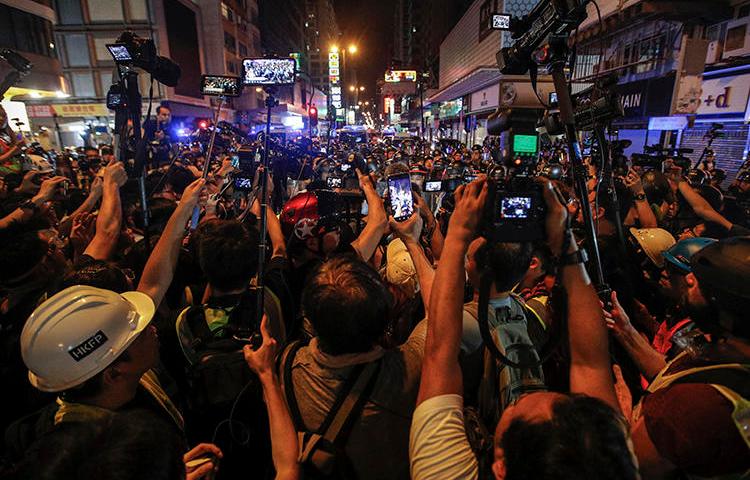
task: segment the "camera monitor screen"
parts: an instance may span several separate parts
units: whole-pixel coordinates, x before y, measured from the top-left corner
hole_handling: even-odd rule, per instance
[[[511,25],[511,15],[505,14],[492,14],[491,21],[491,28],[498,30],[509,30]]]
[[[295,83],[295,60],[291,58],[281,59],[245,58],[242,63],[243,67],[243,83],[246,85],[288,85]]]
[[[411,180],[408,173],[388,177],[388,187],[391,210],[393,216],[396,221],[403,221],[409,218],[413,212],[413,200],[411,184]]]
[[[500,219],[526,219],[529,217],[532,205],[531,197],[521,196],[515,197],[505,197],[501,199],[500,212]]]
[[[248,191],[252,190],[253,184],[253,179],[245,177],[235,177],[234,182],[234,188],[238,190],[244,191]]]
[[[203,75],[201,78],[201,92],[203,95],[235,97],[240,96],[242,87],[239,77],[230,76],[208,75]]]
[[[537,152],[537,135],[530,135],[516,134],[513,138],[513,152],[519,154],[533,154]]]
[[[442,181],[438,180],[436,181],[427,181],[425,185],[425,191],[428,192],[437,192],[441,191],[442,187]]]
[[[116,62],[129,62],[133,60],[131,55],[126,45],[124,44],[107,44],[106,46],[112,56]]]

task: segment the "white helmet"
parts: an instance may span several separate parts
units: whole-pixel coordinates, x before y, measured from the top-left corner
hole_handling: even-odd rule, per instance
[[[35,309],[25,324],[20,339],[21,351],[24,362],[29,369],[29,379],[32,384],[41,391],[56,392],[76,387],[105,369],[131,344],[150,322],[156,308],[148,295],[138,292],[128,292],[121,294],[89,286],[79,286],[68,287],[47,300]]]
[[[663,268],[665,263],[662,253],[674,245],[676,241],[670,232],[660,228],[650,228],[638,229],[631,227],[630,230],[631,235],[635,238],[651,261],[659,268]]]

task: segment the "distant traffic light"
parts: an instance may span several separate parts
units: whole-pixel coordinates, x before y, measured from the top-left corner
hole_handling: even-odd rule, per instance
[[[310,106],[308,111],[309,117],[310,127],[316,127],[318,124],[318,111],[316,107],[314,106]]]

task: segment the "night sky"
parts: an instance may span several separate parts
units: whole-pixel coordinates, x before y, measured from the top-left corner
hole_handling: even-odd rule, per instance
[[[358,83],[366,86],[368,99],[374,99],[375,83],[384,73],[390,62],[393,40],[393,19],[396,0],[333,0],[334,7],[337,17],[339,27],[342,32],[342,45],[356,44],[358,48],[355,66],[357,70]]]

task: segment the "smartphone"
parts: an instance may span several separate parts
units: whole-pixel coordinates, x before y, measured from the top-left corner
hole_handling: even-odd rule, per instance
[[[425,192],[438,192],[442,190],[442,181],[438,180],[434,180],[436,181],[427,181],[425,184]]]
[[[342,178],[338,177],[327,177],[326,181],[328,188],[341,188],[342,186]]]
[[[248,191],[252,190],[253,183],[253,179],[246,177],[239,176],[234,178],[234,189],[241,191]]]
[[[351,167],[351,165],[347,163],[344,163],[340,165],[340,170],[343,172],[349,171]]]
[[[390,205],[392,214],[396,221],[404,221],[412,215],[413,211],[413,201],[411,181],[410,177],[408,173],[404,173],[390,176],[387,178]]]
[[[233,168],[238,169],[239,167],[239,155],[232,155],[231,158],[231,164]]]

